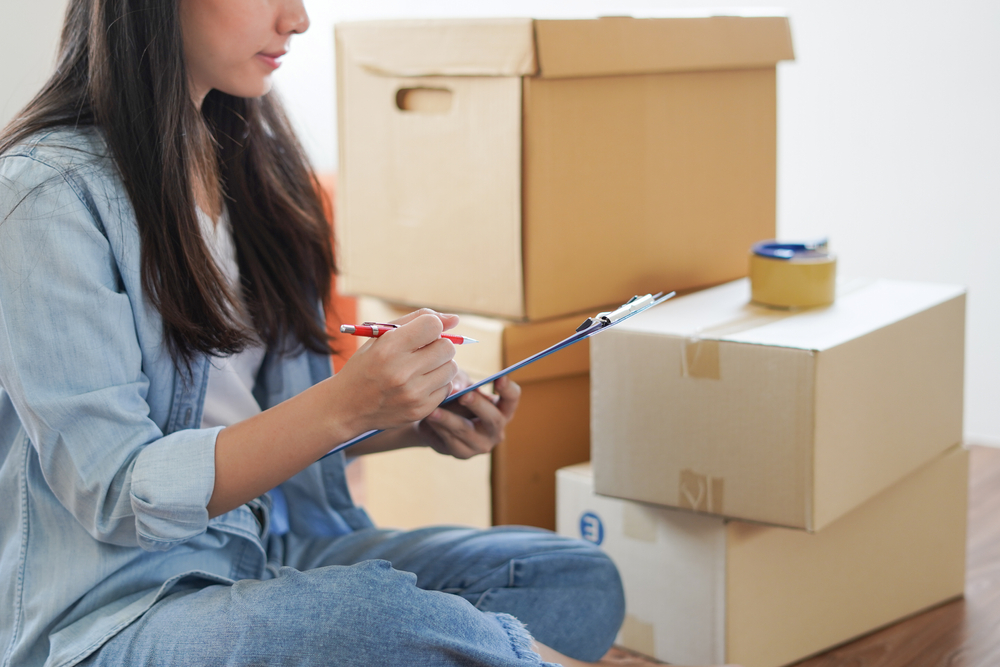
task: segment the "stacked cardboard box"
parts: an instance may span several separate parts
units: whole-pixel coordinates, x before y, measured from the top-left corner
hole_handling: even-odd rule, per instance
[[[669,302],[592,339],[592,470],[572,467],[559,473],[559,532],[601,543],[621,565],[630,615],[620,638],[623,644],[671,662],[732,661],[751,667],[771,667],[790,663],[963,593],[967,456],[961,448],[965,293],[959,287],[880,280],[842,284],[834,306],[798,311],[776,311],[750,305],[747,281],[737,281]]]
[[[491,524],[520,524],[555,529],[555,472],[562,467],[589,460],[589,348],[582,343],[511,374],[522,389],[521,402],[516,418],[507,427],[505,440],[493,452],[492,458],[479,457],[466,461],[457,461],[428,450],[404,450],[365,457],[368,510],[377,523],[407,528],[434,523],[458,523],[485,527]],[[456,359],[473,381],[486,377],[564,338],[582,321],[580,317],[561,318],[543,323],[521,323],[477,316],[464,316],[456,332],[481,342],[456,348]],[[371,321],[387,321],[404,315],[408,309],[390,306],[381,300],[364,297],[358,303],[359,318]]]
[[[341,197],[337,200],[343,289],[400,303],[534,321],[586,311],[652,291],[706,286],[746,275],[746,251],[752,242],[775,235],[776,62],[793,58],[788,23],[784,17],[724,17],[664,19],[394,21],[340,24],[336,30]]]
[[[618,640],[623,646],[677,664],[738,664],[748,667],[787,665],[962,594],[964,587],[965,540],[968,452],[956,446],[817,533],[734,521],[595,494],[589,464],[567,468],[559,472],[559,533],[598,541],[618,565],[625,585],[628,613]]]
[[[788,22],[783,16],[716,16],[699,18],[558,20],[504,19],[343,23],[336,28],[340,178],[337,208],[341,285],[345,292],[410,306],[484,315],[502,335],[527,337],[540,345],[518,348],[497,342],[489,352],[506,364],[568,335],[582,317],[648,291],[696,289],[746,275],[746,251],[752,242],[775,235],[776,62],[793,58]],[[519,411],[493,461],[492,520],[554,527],[554,473],[557,466],[587,458],[588,382],[586,365],[527,382]],[[403,451],[374,458],[369,466],[368,506],[379,505],[379,477],[393,480],[385,504],[425,495],[418,480],[453,474],[451,463]],[[388,459],[394,455],[411,474],[389,478]],[[447,499],[436,485],[437,506],[462,505],[464,496]],[[383,520],[402,525],[423,519],[409,514]],[[424,519],[448,519],[434,509]]]

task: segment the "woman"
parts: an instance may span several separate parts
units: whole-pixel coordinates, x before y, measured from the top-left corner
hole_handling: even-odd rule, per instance
[[[622,588],[612,563],[588,544],[529,529],[381,531],[349,499],[342,455],[315,462],[338,443],[375,427],[387,432],[356,448],[355,454],[420,445],[463,459],[492,449],[516,408],[519,390],[513,382],[498,381],[496,398],[473,392],[463,402],[467,417],[435,407],[461,379],[441,332],[456,325],[457,317],[424,310],[400,320],[401,328],[362,347],[338,375],[330,377],[329,350],[318,301],[328,293],[334,261],[311,170],[269,88],[279,57],[309,24],[300,0],[70,0],[56,74],[0,138],[0,595],[0,665],[190,665],[194,664],[519,665],[599,659],[609,647],[623,616]]]

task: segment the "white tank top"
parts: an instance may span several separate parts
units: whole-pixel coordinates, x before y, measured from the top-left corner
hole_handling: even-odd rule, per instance
[[[210,364],[204,408],[201,423],[202,428],[231,425],[260,413],[261,409],[253,395],[252,390],[265,353],[264,345],[257,344],[248,347],[240,353],[225,357],[212,357]],[[239,280],[239,271],[228,213],[224,212],[216,222],[198,208],[198,217],[203,237],[214,260],[230,286],[236,290]]]

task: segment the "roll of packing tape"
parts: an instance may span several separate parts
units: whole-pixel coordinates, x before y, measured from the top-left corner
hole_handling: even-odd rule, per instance
[[[752,301],[767,306],[787,308],[811,307],[832,304],[835,297],[836,257],[827,251],[826,239],[817,242],[801,243],[780,243],[776,241],[765,241],[753,245],[750,257],[750,273]]]

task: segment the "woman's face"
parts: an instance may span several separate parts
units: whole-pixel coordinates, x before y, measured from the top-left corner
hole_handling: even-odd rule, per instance
[[[279,59],[289,48],[292,35],[306,31],[310,23],[302,0],[178,0],[186,66],[194,100],[198,106],[212,88],[237,97],[258,97],[268,92],[272,86],[271,75],[280,65]]]

